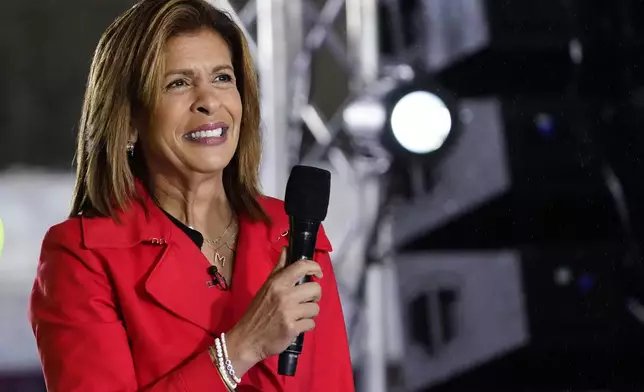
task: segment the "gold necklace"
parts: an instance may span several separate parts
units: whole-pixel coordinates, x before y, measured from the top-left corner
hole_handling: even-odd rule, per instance
[[[234,216],[222,234],[218,238],[214,239],[209,239],[204,237],[204,241],[214,252],[214,263],[220,262],[223,269],[225,268],[225,264],[227,260],[227,257],[219,253],[219,250],[225,245],[230,251],[234,253],[235,251],[234,245],[237,234],[235,233],[228,239],[222,242],[229,229],[232,227],[236,227],[236,222],[234,226],[233,223],[235,221]]]

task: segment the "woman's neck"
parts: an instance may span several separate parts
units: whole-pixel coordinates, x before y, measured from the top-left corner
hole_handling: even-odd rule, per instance
[[[222,227],[226,227],[231,221],[234,214],[225,192],[223,184],[223,176],[219,174],[205,179],[189,181],[181,181],[158,175],[152,177],[152,190],[157,201],[162,209],[188,226],[200,232],[207,238],[213,238],[219,236]]]

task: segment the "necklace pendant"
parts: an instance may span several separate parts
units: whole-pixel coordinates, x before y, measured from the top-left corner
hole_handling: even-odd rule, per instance
[[[220,262],[222,267],[225,267],[226,257],[219,254],[219,252],[216,252],[215,255],[215,262]]]

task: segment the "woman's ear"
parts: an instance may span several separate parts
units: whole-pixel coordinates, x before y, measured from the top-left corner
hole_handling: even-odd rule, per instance
[[[133,119],[130,122],[130,131],[128,135],[128,142],[130,142],[134,144],[138,141],[140,125],[137,120]]]
[[[138,140],[138,131],[135,129],[134,128],[132,132],[131,130],[129,137],[128,135],[128,142],[133,143],[131,144],[136,144]]]

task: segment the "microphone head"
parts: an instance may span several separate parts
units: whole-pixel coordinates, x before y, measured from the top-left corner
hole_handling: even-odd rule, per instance
[[[321,222],[326,218],[330,196],[330,185],[331,175],[329,171],[323,169],[301,165],[297,165],[292,168],[287,184],[285,195],[285,208],[287,215],[301,219]]]

